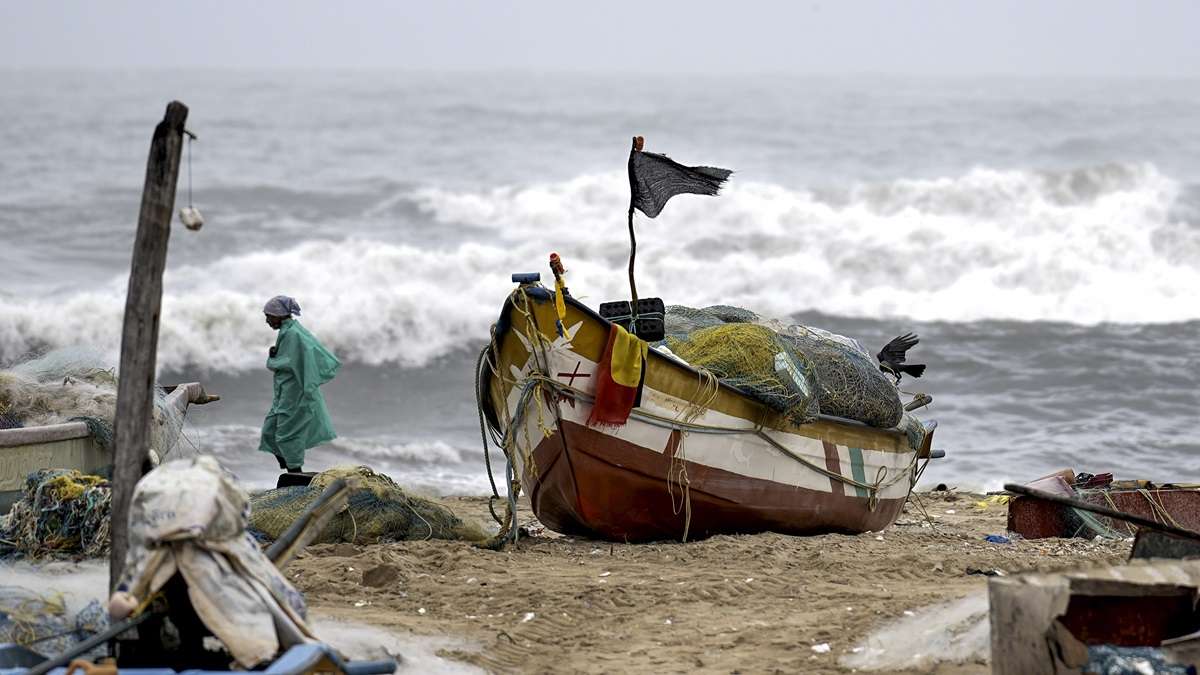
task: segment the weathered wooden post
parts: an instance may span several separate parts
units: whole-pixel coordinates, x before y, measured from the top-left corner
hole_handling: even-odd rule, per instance
[[[127,521],[134,486],[141,477],[143,464],[148,454],[153,416],[154,388],[163,278],[186,120],[189,108],[176,100],[167,105],[164,118],[156,127],[152,138],[132,259],[122,335],[114,441],[115,449],[111,522],[110,587],[114,587],[122,572],[128,543]]]

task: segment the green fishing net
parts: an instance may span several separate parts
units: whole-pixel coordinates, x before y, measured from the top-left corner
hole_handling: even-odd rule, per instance
[[[368,543],[405,540],[451,539],[481,540],[486,537],[479,527],[463,521],[447,508],[432,501],[408,494],[386,475],[377,473],[366,467],[330,469],[317,475],[309,486],[296,486],[273,489],[251,497],[250,528],[263,539],[276,540],[308,506],[317,499],[328,485],[338,478],[346,479],[353,486],[347,508],[334,516],[312,543]]]

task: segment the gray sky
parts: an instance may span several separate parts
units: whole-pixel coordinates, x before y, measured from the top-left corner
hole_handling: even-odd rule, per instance
[[[789,2],[729,1],[668,2],[612,0],[511,2],[421,1],[255,0],[192,2],[115,0],[83,1],[0,0],[0,67],[229,67],[342,68],[377,67],[422,70],[526,70],[840,74],[889,73],[924,75],[986,74],[1191,77],[1200,75],[1200,2],[1185,0],[1006,0],[866,1],[832,0]]]

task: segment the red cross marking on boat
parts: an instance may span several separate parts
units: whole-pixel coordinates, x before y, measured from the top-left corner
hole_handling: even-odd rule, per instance
[[[574,372],[562,372],[558,373],[558,377],[569,378],[568,386],[574,386],[574,379],[578,377],[590,377],[590,373],[580,373],[579,370],[581,362],[577,362],[574,369]]]

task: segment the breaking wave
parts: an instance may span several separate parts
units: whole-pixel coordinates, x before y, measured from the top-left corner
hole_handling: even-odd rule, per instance
[[[1149,164],[1113,165],[1058,172],[977,169],[956,177],[858,185],[839,190],[791,189],[742,177],[719,198],[679,197],[655,220],[639,218],[638,282],[640,294],[691,305],[729,303],[777,316],[813,310],[835,315],[957,322],[991,319],[1079,323],[1164,323],[1200,318],[1193,295],[1200,282],[1200,225],[1180,216],[1181,185]],[[582,176],[565,182],[471,192],[426,188],[389,196],[380,208],[407,201],[404,244],[369,238],[307,240],[285,250],[249,252],[167,271],[159,361],[166,368],[201,367],[228,371],[261,367],[274,335],[259,318],[263,299],[282,292],[297,297],[304,309],[302,320],[343,358],[370,364],[393,363],[412,368],[483,343],[516,271],[546,271],[546,254],[555,250],[564,256],[573,293],[590,304],[625,297],[627,183],[621,173]],[[0,356],[8,358],[41,348],[87,343],[117,352],[126,281],[120,277],[103,286],[43,299],[8,299],[0,313]],[[421,246],[412,233],[438,230],[437,242],[453,241],[459,227],[472,242]]]

